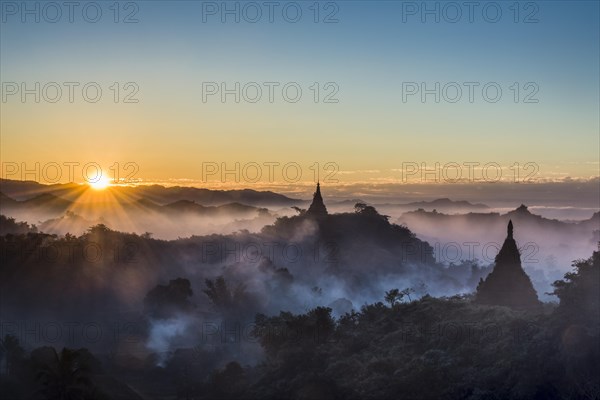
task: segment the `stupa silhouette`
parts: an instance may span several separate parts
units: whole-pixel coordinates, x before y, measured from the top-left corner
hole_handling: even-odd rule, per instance
[[[513,237],[513,227],[512,220],[508,222],[507,232],[507,236],[501,249],[495,259],[495,263],[493,271],[487,276],[485,280],[481,279],[476,291],[475,301],[480,304],[499,305],[519,309],[527,309],[536,308],[541,305],[530,279],[521,266],[520,253]]]
[[[313,196],[313,200],[307,212],[307,215],[316,217],[320,217],[328,215],[326,207],[324,204],[320,189],[320,183],[317,183],[316,190]]]

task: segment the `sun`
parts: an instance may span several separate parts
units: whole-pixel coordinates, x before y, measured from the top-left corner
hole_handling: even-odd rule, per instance
[[[104,173],[99,179],[92,181],[88,181],[89,186],[93,189],[96,190],[103,190],[110,186],[110,180]]]

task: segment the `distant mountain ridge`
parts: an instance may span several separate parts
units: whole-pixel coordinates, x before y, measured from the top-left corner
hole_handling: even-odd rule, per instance
[[[227,213],[240,216],[257,212],[269,213],[267,209],[243,204],[235,202],[214,206],[205,206],[189,200],[178,200],[172,203],[161,205],[147,199],[140,199],[120,204],[125,209],[135,209],[135,211],[165,213],[194,213],[200,215],[214,215],[222,213]],[[0,193],[0,213],[5,213],[9,214],[13,211],[28,212],[43,211],[60,214],[67,212],[75,203],[64,199],[49,193],[39,194],[32,198],[20,201],[12,198],[1,192]]]
[[[440,198],[430,201],[422,201],[403,204],[403,206],[414,207],[436,207],[440,208],[449,207],[455,208],[474,209],[489,209],[490,207],[484,204],[480,203],[471,203],[465,200],[459,200],[455,201],[448,198]]]
[[[464,200],[452,200],[448,198],[440,198],[428,201],[426,200],[407,203],[384,203],[366,202],[362,200],[344,200],[330,203],[332,210],[338,210],[342,209],[346,211],[354,207],[355,203],[367,203],[377,209],[377,210],[386,214],[395,214],[402,213],[419,209],[423,209],[429,211],[435,210],[443,212],[454,213],[474,212],[475,211],[482,212],[491,208],[488,205],[480,203],[474,203]]]
[[[531,225],[535,225],[542,228],[555,229],[562,228],[570,226],[592,228],[600,229],[600,212],[594,213],[592,217],[586,220],[578,222],[568,222],[555,219],[549,219],[539,215],[531,213],[526,205],[521,204],[519,207],[504,214],[496,212],[480,213],[472,212],[464,214],[447,214],[435,211],[428,211],[421,209],[404,213],[399,219],[399,223],[417,223],[420,221],[426,221],[435,222],[440,224],[455,223],[461,221],[467,221],[474,226],[478,223],[494,223],[505,224],[510,220],[523,222]]]
[[[496,212],[480,213],[472,212],[464,214],[447,214],[435,211],[416,210],[404,213],[397,219],[397,223],[405,225],[420,237],[433,243],[439,243],[440,247],[452,242],[465,249],[469,246],[477,247],[477,258],[489,260],[489,256],[484,250],[488,244],[492,248],[499,246],[504,238],[497,232],[502,232],[510,220],[519,228],[520,245],[525,246],[523,250],[523,263],[543,268],[546,264],[551,265],[555,262],[559,265],[568,265],[575,259],[582,257],[597,248],[600,237],[600,213],[596,212],[591,218],[577,222],[569,222],[547,218],[530,212],[527,206],[523,205],[504,214]],[[556,261],[549,261],[545,258],[552,255]]]
[[[232,190],[216,190],[181,186],[167,187],[158,185],[115,186],[105,189],[109,193],[114,193],[117,198],[128,198],[133,200],[146,199],[162,205],[168,204],[181,200],[193,201],[204,206],[216,206],[231,203],[240,203],[251,206],[270,207],[285,207],[302,204],[302,200],[290,198],[284,195],[275,193],[271,191],[258,191],[250,189]],[[50,194],[70,201],[74,201],[81,196],[83,192],[90,189],[86,185],[71,183],[46,185],[32,181],[23,181],[0,179],[0,190],[4,195],[17,200],[26,200],[44,194]]]
[[[11,216],[17,216],[24,220],[23,214],[29,213],[33,216],[38,217],[44,215],[58,216],[65,213],[72,207],[74,203],[49,193],[44,193],[38,194],[33,197],[20,201],[8,196],[2,192],[0,192],[0,214]]]
[[[0,192],[0,215],[35,224],[41,232],[56,234],[74,233],[81,234],[94,225],[101,223],[113,227],[124,229],[123,221],[135,222],[128,228],[142,232],[146,231],[155,232],[161,227],[171,226],[189,234],[194,233],[194,226],[207,228],[216,224],[225,227],[235,221],[243,228],[248,228],[252,221],[272,222],[275,217],[267,208],[257,207],[234,202],[216,206],[205,206],[189,200],[179,200],[169,204],[161,205],[146,199],[130,200],[118,204],[104,203],[97,204],[90,213],[90,207],[66,200],[49,193],[41,194],[29,199],[20,201],[11,198]]]

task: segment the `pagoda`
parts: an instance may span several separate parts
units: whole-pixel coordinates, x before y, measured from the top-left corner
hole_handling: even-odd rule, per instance
[[[307,215],[317,217],[322,217],[328,215],[326,207],[324,204],[320,189],[320,183],[317,183],[316,190],[313,196],[313,200],[307,212]]]
[[[481,279],[479,283],[475,297],[476,302],[482,304],[506,306],[517,309],[526,309],[537,308],[541,305],[530,279],[521,266],[520,253],[513,237],[513,227],[512,220],[510,220],[507,229],[507,236],[501,249],[495,259],[495,263],[493,271],[487,276],[485,280]]]

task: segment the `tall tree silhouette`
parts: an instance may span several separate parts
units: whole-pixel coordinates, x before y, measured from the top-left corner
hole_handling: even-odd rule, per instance
[[[240,283],[233,289],[229,288],[223,276],[219,276],[214,281],[209,279],[205,279],[206,289],[202,291],[207,295],[216,310],[226,313],[234,312],[244,306],[245,298],[246,298],[245,285]]]
[[[5,359],[6,361],[6,374],[10,376],[15,374],[18,366],[23,360],[25,355],[25,351],[20,345],[19,341],[14,335],[7,334],[4,339],[0,340],[0,360]]]
[[[52,362],[41,366],[36,377],[44,386],[40,393],[48,400],[77,400],[89,398],[93,387],[89,375],[92,369],[78,351],[64,348],[59,355],[53,347],[53,358]]]
[[[155,318],[167,318],[176,312],[186,312],[191,310],[195,307],[188,299],[193,295],[190,280],[182,278],[178,278],[170,281],[168,285],[158,285],[153,289],[149,291],[144,300],[145,312]]]

